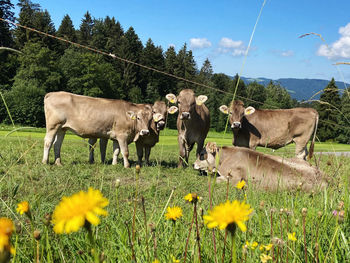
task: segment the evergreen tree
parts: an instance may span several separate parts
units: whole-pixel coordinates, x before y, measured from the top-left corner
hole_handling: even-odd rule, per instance
[[[66,39],[70,41],[75,42],[77,41],[77,37],[75,29],[72,21],[69,15],[65,15],[61,22],[61,24],[58,29],[56,35],[59,37]],[[60,41],[60,51],[59,49],[60,54],[63,54],[65,49],[67,49],[71,44]]]
[[[170,74],[175,75],[176,59],[177,55],[174,46],[170,46],[167,50],[164,55],[165,59],[165,71]],[[174,94],[178,91],[176,90],[177,80],[173,77],[172,77],[166,76],[167,84],[166,88],[164,93],[166,94],[170,93],[174,93]]]
[[[255,81],[250,83],[249,83],[247,87],[247,106],[252,106],[257,109],[261,108],[264,103],[266,99],[266,91],[264,86]]]
[[[236,88],[238,79],[239,79],[239,83],[237,88],[235,100],[240,99],[238,100],[242,100],[246,105],[246,100],[247,94],[246,87],[244,82],[241,78],[240,79],[238,74],[236,74],[233,80],[233,87],[230,92],[234,92]]]
[[[0,46],[3,47],[11,47],[13,46],[13,42],[12,37],[10,30],[10,26],[11,25],[6,22],[0,21]],[[14,22],[15,20],[14,16],[14,12],[11,11],[14,7],[10,0],[3,0],[1,1],[0,2],[0,18],[1,18]]]
[[[338,88],[335,83],[334,77],[332,79],[323,91],[320,97],[320,103],[318,107],[319,117],[319,121],[317,133],[318,138],[322,141],[324,141],[337,138],[339,134],[338,117],[340,109],[341,101]]]
[[[174,74],[177,76],[184,78],[188,80],[194,80],[196,76],[197,69],[196,68],[196,64],[193,57],[192,51],[188,51],[187,48],[187,44],[185,43],[183,47],[178,53],[176,57],[175,63]],[[179,93],[182,89],[195,89],[194,85],[187,82],[182,81],[178,81],[177,85],[177,89]]]
[[[94,23],[91,16],[89,12],[87,11],[85,14],[79,29],[78,34],[78,39],[80,44],[85,45],[90,45],[90,43],[92,39],[92,34]]]
[[[271,81],[270,82],[265,89],[266,93],[266,99],[264,105],[260,108],[269,109],[284,109],[291,108],[293,103],[290,95],[287,90],[280,85],[281,84],[276,84]]]
[[[343,143],[350,144],[350,88],[347,88],[344,92],[341,99],[341,113],[339,116],[340,134],[337,139],[339,142]]]

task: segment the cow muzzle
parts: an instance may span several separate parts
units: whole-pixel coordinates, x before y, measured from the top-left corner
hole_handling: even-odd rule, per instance
[[[149,135],[149,130],[144,129],[140,131],[140,135],[142,136]]]
[[[241,122],[233,122],[231,126],[232,129],[237,129],[241,128]]]
[[[185,120],[189,120],[191,117],[189,112],[182,112],[181,117],[180,115],[180,119]]]
[[[161,120],[162,121],[158,121],[156,125],[158,131],[159,130],[163,130],[165,126],[165,121]]]

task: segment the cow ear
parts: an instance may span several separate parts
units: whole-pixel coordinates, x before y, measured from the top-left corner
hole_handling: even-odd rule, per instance
[[[133,120],[137,119],[136,118],[136,114],[132,111],[127,111],[126,114]]]
[[[205,95],[201,95],[197,97],[196,98],[196,104],[200,106],[201,105],[205,103],[207,101],[208,97]]]
[[[220,111],[225,114],[228,114],[228,107],[225,105],[221,105],[219,108]]]
[[[250,106],[246,108],[244,112],[245,115],[247,116],[253,114],[255,112],[255,108],[251,106]]]
[[[178,107],[174,106],[172,106],[168,109],[168,113],[171,114],[173,114],[177,112],[178,111]]]
[[[170,93],[166,95],[166,99],[170,102],[172,103],[176,103],[177,101],[177,99],[175,95],[171,93]]]
[[[153,115],[153,119],[156,123],[157,122],[162,119],[162,114],[158,113],[154,114]]]
[[[215,142],[208,142],[207,144],[208,152],[212,153],[216,153],[217,149],[217,146]]]

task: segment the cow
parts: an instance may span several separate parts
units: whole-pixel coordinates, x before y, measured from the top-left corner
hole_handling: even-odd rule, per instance
[[[295,151],[295,155],[299,158],[305,160],[308,153],[307,148],[307,144],[313,132],[313,138],[309,150],[309,159],[313,154],[315,139],[319,116],[317,110],[310,108],[277,109],[275,110],[269,109],[261,110],[256,109],[250,106],[245,109],[243,101],[236,100],[231,103],[230,108],[222,104],[219,109],[222,113],[229,114],[229,119],[234,136],[232,144],[235,146],[247,147],[255,150],[257,146],[269,147],[267,148],[277,149],[294,142],[296,146]]]
[[[166,97],[171,103],[177,103],[179,111],[177,121],[178,138],[179,150],[179,158],[178,167],[181,167],[188,163],[189,154],[193,147],[196,142],[197,144],[197,149],[196,154],[198,156],[202,149],[204,144],[205,139],[209,130],[210,124],[210,116],[208,108],[203,103],[208,99],[207,96],[203,95],[196,97],[193,90],[189,89],[183,89],[177,97],[173,94],[167,94]]]
[[[42,162],[46,164],[49,162],[49,150],[54,143],[55,164],[61,165],[60,150],[66,131],[69,130],[81,137],[86,138],[98,138],[111,139],[117,142],[123,155],[124,163],[124,167],[130,167],[128,159],[128,144],[136,140],[141,136],[149,135],[149,126],[152,119],[152,108],[146,105],[141,106],[127,101],[91,97],[79,95],[60,91],[62,92],[53,92],[46,94],[44,101],[44,105],[46,124],[46,133],[44,141],[44,152]]]
[[[145,159],[147,164],[149,164],[149,158],[151,149],[159,140],[160,131],[164,129],[165,127],[167,117],[167,113],[172,114],[176,113],[178,109],[176,106],[172,106],[168,109],[166,103],[161,101],[156,101],[153,105],[145,104],[152,108],[152,115],[153,117],[149,128],[150,134],[146,136],[140,136],[135,142],[137,153],[138,158],[138,162],[141,166],[143,155],[145,152]],[[106,151],[106,147],[108,140],[104,138],[100,138],[100,142],[101,162],[103,163],[105,160]],[[94,163],[94,146],[98,138],[89,138],[90,151],[90,155],[89,159],[90,163]],[[117,157],[119,152],[115,150],[118,146],[117,142],[113,141],[114,154],[115,152],[116,156],[114,155],[112,164],[116,164]],[[140,105],[146,105],[144,104],[137,104]]]
[[[152,105],[152,109],[153,119],[151,125],[149,129],[150,133],[148,136],[139,137],[139,139],[135,141],[138,159],[138,162],[141,166],[143,155],[145,153],[145,158],[146,164],[149,164],[149,158],[151,149],[159,140],[160,131],[164,129],[165,127],[167,117],[167,113],[172,114],[176,113],[179,109],[175,106],[172,106],[168,109],[165,103],[161,101],[157,101]]]
[[[291,190],[301,190],[309,192],[321,188],[326,187],[328,183],[326,176],[318,169],[307,162],[298,158],[290,159],[261,153],[244,147],[230,146],[218,147],[215,142],[208,142],[197,159],[194,164],[194,169],[198,170],[207,171],[219,174],[218,181],[224,181],[229,180],[234,184],[242,180],[265,190],[275,191],[280,189]]]

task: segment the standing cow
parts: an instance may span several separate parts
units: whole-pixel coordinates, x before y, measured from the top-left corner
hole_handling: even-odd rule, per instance
[[[44,146],[43,163],[48,163],[49,153],[51,147],[54,142],[55,163],[61,165],[60,151],[66,130],[70,130],[79,136],[86,138],[98,138],[111,139],[117,141],[123,155],[124,163],[124,167],[130,167],[128,159],[128,144],[142,136],[149,134],[149,124],[152,119],[152,108],[146,105],[142,106],[121,100],[104,99],[72,94],[67,92],[54,92],[46,94],[44,101],[44,106],[46,122],[46,133]]]
[[[205,139],[209,130],[210,124],[210,116],[208,108],[203,104],[207,100],[207,96],[203,95],[196,97],[192,89],[186,89],[181,91],[177,97],[173,94],[167,94],[166,97],[171,103],[177,103],[179,111],[177,121],[178,136],[179,152],[179,160],[178,167],[184,166],[183,162],[184,160],[187,165],[188,163],[189,154],[193,147],[195,142],[197,145],[197,157],[202,150],[204,143]]]
[[[309,108],[275,109],[257,110],[250,106],[245,108],[242,101],[236,100],[231,103],[230,107],[223,105],[218,109],[222,112],[229,115],[230,124],[234,134],[233,143],[234,146],[240,146],[254,149],[258,146],[269,147],[267,148],[278,149],[295,141],[296,146],[295,153],[298,158],[306,159],[307,153],[307,144],[314,131],[312,142],[310,146],[309,158],[312,157],[315,139],[319,116],[317,110]]]
[[[171,106],[169,109],[164,102],[160,101],[156,101],[153,105],[145,104],[137,104],[140,106],[144,106],[149,105],[149,107],[152,107],[152,116],[153,116],[149,129],[150,133],[146,136],[141,136],[135,141],[136,149],[137,149],[138,163],[141,164],[142,162],[143,155],[145,152],[145,159],[147,164],[149,164],[149,158],[151,149],[159,140],[160,131],[164,129],[167,117],[167,113],[172,114],[176,113],[178,109],[176,106]],[[102,164],[105,160],[106,148],[108,140],[104,138],[100,138],[100,144],[101,160]],[[98,138],[89,138],[90,152],[89,150],[90,155],[89,159],[90,163],[94,163],[94,146]],[[117,159],[119,152],[118,147],[118,143],[115,141],[113,141],[113,147],[114,151],[113,160],[112,164],[116,164]]]
[[[145,154],[145,159],[147,164],[149,164],[149,158],[152,147],[159,141],[159,137],[160,131],[164,129],[165,127],[167,117],[167,113],[172,114],[176,113],[178,109],[176,106],[172,106],[168,109],[165,103],[161,101],[157,101],[153,104],[152,109],[153,119],[149,128],[150,134],[147,136],[143,136],[139,138],[139,139],[135,141],[138,159],[139,164],[143,163],[142,162],[143,154]]]

